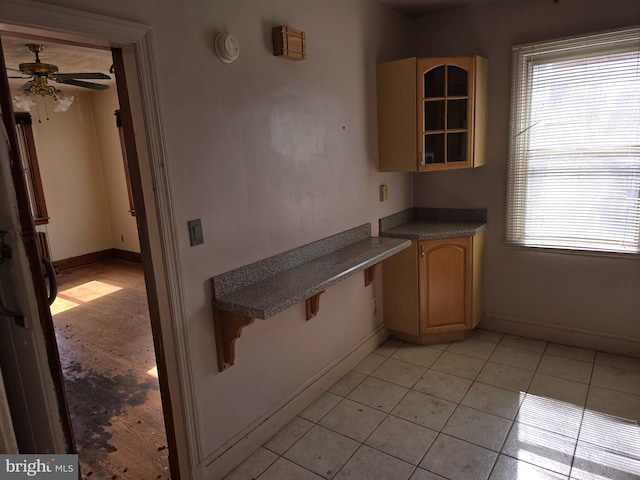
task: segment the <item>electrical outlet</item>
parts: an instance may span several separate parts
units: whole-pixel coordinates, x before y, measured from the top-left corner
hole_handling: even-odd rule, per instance
[[[120,236],[121,242],[125,243],[124,242],[124,236],[122,233]]]

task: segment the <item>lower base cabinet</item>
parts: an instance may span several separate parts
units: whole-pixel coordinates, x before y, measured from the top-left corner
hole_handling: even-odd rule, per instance
[[[432,240],[412,240],[411,247],[382,262],[383,282],[383,300],[385,324],[393,337],[406,341],[421,344],[430,344],[462,340],[479,322],[483,314],[482,299],[482,254],[484,239],[484,231],[473,236]]]

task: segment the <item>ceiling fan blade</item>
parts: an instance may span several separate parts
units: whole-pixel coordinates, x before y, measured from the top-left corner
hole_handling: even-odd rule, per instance
[[[90,89],[97,90],[105,90],[109,88],[109,85],[106,85],[72,79],[56,79],[57,83],[67,84]]]
[[[13,79],[27,79],[31,77],[26,76],[9,76],[6,78]]]
[[[112,78],[105,74],[97,72],[91,73],[59,73],[52,76],[60,80],[77,79],[96,79],[109,80]]]
[[[23,74],[22,73],[19,69],[15,69],[6,67],[6,70],[9,71],[19,73]]]

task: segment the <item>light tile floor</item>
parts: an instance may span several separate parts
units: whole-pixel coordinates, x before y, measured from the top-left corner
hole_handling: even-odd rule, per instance
[[[325,479],[408,480],[516,480],[561,479],[567,480],[640,479],[640,360],[476,329],[465,341],[450,344],[418,346],[390,339],[359,364],[231,473],[225,480],[320,480]]]

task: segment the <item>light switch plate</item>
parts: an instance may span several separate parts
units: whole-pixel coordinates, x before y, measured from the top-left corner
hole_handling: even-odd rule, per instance
[[[201,219],[196,219],[188,222],[189,233],[190,241],[191,246],[199,245],[204,243]]]

